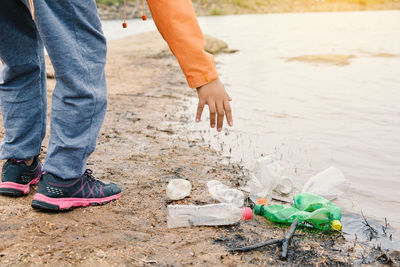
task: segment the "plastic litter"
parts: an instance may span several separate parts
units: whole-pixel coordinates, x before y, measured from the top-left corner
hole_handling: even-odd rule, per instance
[[[291,193],[293,189],[293,183],[291,178],[287,176],[282,176],[278,179],[277,183],[276,190],[282,194],[284,194],[286,195]]]
[[[322,230],[334,230],[341,231],[341,209],[336,205],[324,198],[310,193],[301,193],[294,196],[294,202],[293,207],[282,205],[272,205],[268,206],[260,205],[255,206],[254,213],[265,217],[269,220],[274,222],[291,223],[297,218],[300,222],[307,222],[316,228]]]
[[[192,188],[190,182],[184,179],[172,179],[167,186],[166,191],[167,196],[172,200],[179,200],[189,196]]]
[[[224,184],[216,180],[212,180],[207,183],[208,191],[213,198],[221,202],[222,203],[231,203],[238,207],[242,207],[244,203],[244,195],[242,191],[235,189],[230,188]]]
[[[213,204],[201,206],[191,205],[170,205],[167,207],[168,213],[167,220],[167,224],[169,228],[193,226],[198,226],[225,225],[229,225],[234,224],[242,220],[248,220],[252,218],[252,211],[249,207],[243,208],[239,208],[233,204],[227,203],[220,203],[216,204]]]
[[[301,192],[307,192],[319,195],[329,200],[334,200],[340,195],[341,191],[341,186],[347,181],[343,174],[340,170],[334,167],[330,167],[312,177],[308,179],[303,188]]]
[[[251,172],[249,181],[244,189],[245,190],[250,193],[250,198],[253,202],[257,202],[258,198],[265,198],[269,202],[272,198],[272,191],[275,190],[279,193],[284,194],[290,194],[293,189],[293,184],[291,178],[286,176],[282,176],[283,168],[280,162],[276,156],[270,155],[269,156],[261,157],[256,160],[254,168]]]
[[[270,186],[264,186],[260,181],[254,174],[250,174],[249,178],[250,178],[243,190],[249,192],[249,196],[252,201],[256,203],[260,198],[266,199],[267,202],[270,202],[272,198],[272,185]]]

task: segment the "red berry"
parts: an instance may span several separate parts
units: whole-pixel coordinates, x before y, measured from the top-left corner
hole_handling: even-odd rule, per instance
[[[127,28],[127,23],[125,22],[123,22],[122,25],[123,28]]]

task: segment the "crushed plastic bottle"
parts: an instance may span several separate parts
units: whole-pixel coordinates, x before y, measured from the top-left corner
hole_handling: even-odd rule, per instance
[[[283,169],[279,161],[275,156],[271,155],[267,156],[266,156],[258,158],[252,171],[252,172],[258,179],[262,185],[266,188],[270,187],[274,188],[276,185],[276,179],[280,177],[281,177]]]
[[[288,194],[292,192],[293,188],[293,184],[291,178],[286,176],[282,176],[283,168],[280,162],[277,157],[273,155],[262,157],[256,160],[255,165],[251,172],[248,183],[244,189],[245,190],[250,193],[250,199],[254,202],[261,198],[265,198],[267,202],[271,201],[272,195],[272,191],[275,190],[282,194]]]
[[[212,180],[207,183],[208,191],[213,198],[223,203],[231,203],[238,207],[242,207],[244,203],[244,195],[242,191],[235,189],[230,188],[224,184],[216,180]]]
[[[340,170],[334,167],[330,167],[312,177],[308,179],[303,188],[301,192],[307,192],[315,194],[323,197],[329,200],[334,200],[340,195],[341,191],[341,186],[347,181],[343,174]]]
[[[302,211],[296,208],[288,206],[282,205],[271,205],[267,206],[261,205],[256,205],[253,213],[266,217],[269,221],[291,224],[296,218],[301,222],[306,221],[311,224],[318,229],[324,230],[328,230],[329,228],[329,212],[327,209],[320,209],[314,212],[310,212]]]
[[[166,191],[167,196],[172,200],[179,200],[184,198],[190,195],[191,190],[192,186],[191,186],[190,182],[184,179],[172,179],[167,186]]]
[[[254,213],[265,217],[269,220],[274,222],[291,223],[297,218],[301,222],[306,221],[318,229],[323,230],[335,230],[340,231],[342,227],[340,222],[341,218],[341,209],[337,206],[324,198],[310,193],[301,193],[294,196],[294,202],[293,207],[282,205],[272,205],[268,206],[260,205],[255,206]]]
[[[323,197],[310,193],[304,192],[294,196],[293,199],[294,200],[293,207],[294,207],[300,210],[311,212],[315,211],[321,208],[324,208],[328,210],[330,214],[330,220],[332,221],[336,220],[340,222],[342,214],[341,208],[331,202]]]
[[[213,204],[201,206],[191,205],[170,205],[167,207],[168,213],[167,220],[167,224],[169,228],[193,226],[198,226],[225,225],[229,225],[234,224],[242,220],[248,220],[252,218],[252,211],[249,207],[243,208],[239,208],[233,204],[227,203],[220,203],[216,204]]]
[[[266,199],[267,202],[270,202],[272,198],[272,193],[273,187],[271,186],[264,186],[254,174],[250,174],[249,178],[250,178],[243,190],[249,192],[249,196],[251,200],[255,203],[261,198]]]

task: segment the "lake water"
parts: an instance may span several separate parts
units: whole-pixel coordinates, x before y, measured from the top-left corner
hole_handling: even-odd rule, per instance
[[[330,166],[334,166],[342,170],[349,182],[342,196],[335,202],[345,210],[358,213],[362,210],[365,215],[381,221],[386,217],[392,227],[400,230],[400,33],[400,11],[381,11],[377,12],[359,12],[280,14],[203,17],[199,19],[203,31],[227,42],[232,49],[239,49],[239,53],[218,55],[216,58],[221,77],[233,99],[234,119],[235,127],[226,134],[217,135],[209,130],[205,117],[200,125],[190,124],[190,130],[199,132],[217,148],[222,148],[234,160],[241,160],[245,166],[251,168],[254,160],[262,154],[277,154],[282,160],[286,174],[292,176],[299,190],[308,177]],[[109,39],[119,38],[136,33],[155,29],[152,22],[129,21],[128,31],[120,30],[121,21],[109,21],[104,23],[104,30]],[[353,56],[348,65],[343,66],[287,61],[288,58],[309,55],[327,55],[331,54]],[[191,99],[193,115],[197,101]]]

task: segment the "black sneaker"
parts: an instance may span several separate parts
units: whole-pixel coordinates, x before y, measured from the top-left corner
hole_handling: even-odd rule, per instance
[[[38,183],[41,177],[42,170],[42,166],[38,157],[35,157],[33,163],[29,166],[26,165],[25,160],[9,159],[5,163],[2,168],[2,181],[0,184],[0,194],[14,196],[22,196],[28,194],[30,191],[30,186]]]
[[[87,170],[82,177],[75,179],[63,179],[49,173],[44,173],[40,182],[37,193],[34,196],[32,203],[33,208],[52,210],[70,210],[77,207],[106,204],[121,197],[121,190],[115,183],[106,184],[94,178],[91,170]]]

